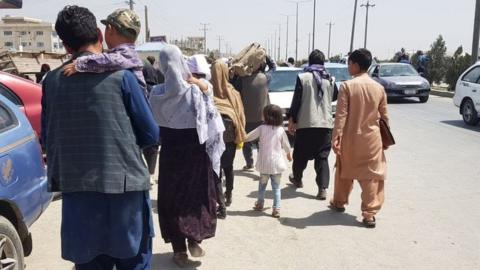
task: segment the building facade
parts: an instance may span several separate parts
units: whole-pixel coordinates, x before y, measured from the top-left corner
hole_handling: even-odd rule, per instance
[[[24,17],[15,17],[5,16],[0,23],[0,51],[12,51],[16,52],[20,51],[33,52],[43,52],[66,53],[62,43],[55,30],[53,24],[36,19]]]

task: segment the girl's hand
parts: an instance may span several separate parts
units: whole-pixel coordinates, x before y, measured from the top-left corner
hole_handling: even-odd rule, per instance
[[[65,65],[63,70],[63,74],[68,77],[73,75],[73,74],[77,73],[77,71],[75,67],[76,63],[74,62],[72,63],[71,63],[67,65]]]

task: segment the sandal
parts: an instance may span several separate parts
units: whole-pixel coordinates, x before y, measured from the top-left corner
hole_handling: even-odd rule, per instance
[[[276,218],[280,218],[280,210],[278,209],[273,209],[272,213],[272,217]]]
[[[256,203],[255,201],[255,204],[253,208],[253,210],[258,211],[263,211],[264,209],[264,204],[257,201]]]
[[[330,202],[329,207],[330,209],[341,213],[345,212],[346,208],[345,210],[345,207],[339,207],[335,206],[332,202]]]
[[[192,257],[201,257],[205,256],[206,253],[205,252],[200,246],[197,242],[189,242],[188,245],[188,249]]]
[[[362,222],[367,228],[375,228],[376,226],[376,220],[374,216],[372,219],[366,219],[364,218]]]

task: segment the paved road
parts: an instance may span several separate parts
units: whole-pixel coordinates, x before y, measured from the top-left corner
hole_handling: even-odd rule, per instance
[[[450,99],[434,97],[426,104],[420,104],[415,101],[397,102],[389,106],[394,134],[398,144],[386,153],[389,163],[389,177],[386,187],[386,203],[383,210],[377,217],[377,228],[372,231],[361,226],[359,185],[355,185],[350,204],[345,214],[333,213],[327,209],[327,203],[315,200],[316,189],[312,167],[313,163],[309,165],[304,188],[296,191],[287,185],[285,176],[283,185],[282,217],[279,221],[269,216],[270,211],[258,214],[250,210],[255,200],[257,186],[256,175],[237,172],[233,204],[226,221],[219,221],[216,238],[203,243],[207,253],[198,269],[404,269],[480,269],[480,169],[480,126],[472,128],[465,126]],[[61,206],[59,201],[52,203],[47,211],[33,227],[34,252],[27,260],[27,269],[42,270],[73,269],[71,264],[61,260],[59,235]],[[171,249],[157,236],[154,241],[154,269],[177,269],[170,261]],[[243,167],[243,161],[238,151],[235,168]],[[158,222],[155,228],[159,236]],[[153,199],[157,192],[152,192]]]

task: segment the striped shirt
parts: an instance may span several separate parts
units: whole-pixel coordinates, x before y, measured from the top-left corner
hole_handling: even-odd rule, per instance
[[[256,165],[256,169],[262,174],[279,174],[287,169],[287,165],[285,155],[291,151],[287,135],[281,126],[277,127],[266,125],[261,125],[247,135],[246,143],[249,142],[259,140],[259,152]]]

